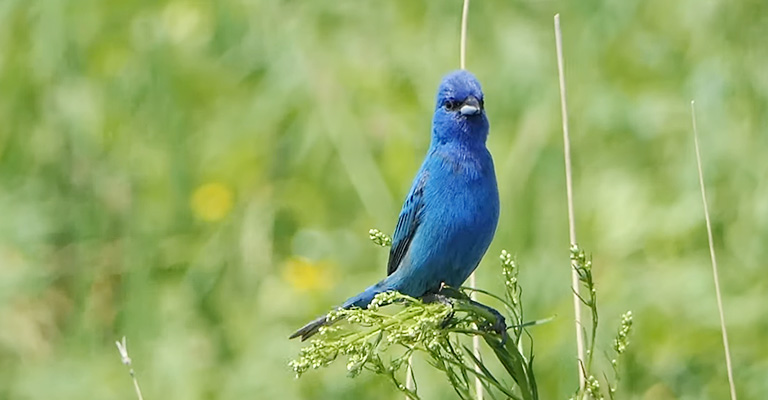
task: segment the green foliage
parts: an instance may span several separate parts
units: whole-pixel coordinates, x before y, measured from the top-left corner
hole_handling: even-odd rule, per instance
[[[624,315],[623,313],[616,337],[613,344],[613,349],[615,353],[614,357],[610,361],[614,375],[614,383],[609,384],[609,394],[611,399],[613,399],[618,389],[618,385],[621,375],[619,369],[619,362],[622,356],[626,351],[629,344],[629,336],[632,330],[633,320],[632,311],[627,311]]]
[[[500,258],[506,290],[503,298],[475,289],[502,302],[509,315],[510,329],[502,334],[494,330],[500,321],[497,312],[472,300],[465,293],[446,287],[440,293],[442,301],[425,302],[396,292],[379,293],[367,309],[337,309],[327,315],[333,325],[323,327],[309,345],[301,349],[299,358],[289,363],[298,377],[310,370],[328,366],[340,356],[347,357],[348,376],[355,377],[365,370],[387,377],[396,388],[412,398],[419,398],[417,387],[410,389],[402,381],[409,358],[415,353],[425,354],[431,365],[444,374],[461,399],[474,399],[474,380],[479,379],[490,396],[498,394],[511,399],[538,400],[538,391],[533,370],[533,354],[526,356],[521,353],[523,335],[527,327],[536,323],[523,324],[521,290],[517,282],[518,268],[508,252],[502,251]],[[498,378],[499,372],[493,373],[489,364],[475,356],[472,349],[462,343],[461,337],[480,336],[493,352],[508,379]],[[380,306],[397,303],[400,310],[393,314],[384,312]],[[377,230],[371,230],[371,238],[375,243],[386,242]]]
[[[585,334],[587,345],[587,358],[581,367],[581,371],[586,381],[585,387],[579,389],[573,398],[582,399],[603,400],[605,397],[598,375],[603,377],[608,390],[609,397],[613,399],[616,394],[621,375],[619,369],[619,359],[626,351],[629,344],[629,337],[633,323],[632,312],[628,311],[622,316],[617,335],[613,340],[612,348],[615,354],[609,361],[612,368],[612,381],[606,373],[598,374],[593,367],[595,348],[597,337],[599,319],[597,303],[597,289],[593,278],[591,257],[587,257],[586,252],[577,245],[573,245],[570,250],[572,266],[578,274],[579,281],[583,288],[580,293],[586,292],[586,296],[578,295],[581,302],[587,306],[591,321],[589,334]]]
[[[383,247],[390,247],[392,244],[392,238],[377,229],[374,228],[369,231],[369,236],[372,241],[376,244]]]
[[[463,399],[475,399],[473,380],[478,378],[490,396],[501,395],[513,399],[538,400],[538,389],[533,369],[533,351],[526,357],[522,352],[524,334],[528,334],[527,327],[549,321],[523,322],[522,289],[518,282],[519,267],[509,252],[502,250],[500,257],[501,271],[504,281],[504,296],[498,296],[484,290],[473,288],[463,289],[481,293],[500,302],[506,311],[507,328],[503,336],[494,330],[499,320],[497,311],[471,300],[464,292],[444,287],[441,292],[449,302],[432,301],[426,302],[395,292],[378,294],[368,308],[337,309],[327,314],[331,325],[323,327],[309,345],[301,349],[299,357],[289,363],[298,377],[309,370],[327,367],[340,356],[347,357],[348,377],[356,377],[364,370],[387,377],[397,389],[411,398],[419,399],[418,388],[409,388],[403,382],[408,361],[414,353],[424,354],[428,358],[430,365],[445,374],[454,391]],[[575,245],[571,249],[571,262],[587,295],[578,297],[588,309],[591,320],[590,332],[586,335],[587,357],[579,372],[584,374],[586,385],[578,390],[573,399],[605,400],[605,395],[598,376],[603,376],[609,398],[615,399],[620,378],[619,361],[627,349],[633,322],[632,312],[628,311],[623,315],[612,345],[613,355],[610,360],[612,377],[594,371],[593,365],[598,325],[597,291],[592,272],[592,261],[580,247]],[[461,337],[480,336],[491,350],[509,379],[498,378],[499,372],[492,372],[493,367],[462,343]],[[370,229],[370,240],[381,246],[388,247],[389,237],[376,229]],[[388,314],[380,307],[397,303],[400,310]],[[417,379],[410,369],[414,383]]]

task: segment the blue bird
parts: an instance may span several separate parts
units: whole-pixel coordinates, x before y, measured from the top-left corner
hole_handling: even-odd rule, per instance
[[[486,147],[489,125],[484,106],[483,92],[477,79],[468,71],[460,70],[446,75],[439,86],[432,124],[431,143],[424,161],[414,180],[401,210],[393,237],[387,270],[387,277],[343,303],[342,308],[358,307],[365,308],[377,294],[393,290],[417,298],[439,291],[443,284],[454,287],[460,286],[476,268],[491,242],[497,226],[499,213],[499,198],[492,156]],[[319,328],[327,323],[325,315],[311,322],[294,333],[290,338],[300,337],[304,340],[316,333]]]

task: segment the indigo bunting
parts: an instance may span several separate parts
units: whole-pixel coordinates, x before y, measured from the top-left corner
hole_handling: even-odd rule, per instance
[[[498,221],[499,203],[497,186],[492,158],[486,147],[489,125],[484,106],[483,92],[477,79],[467,70],[459,70],[446,75],[439,86],[432,124],[431,143],[424,161],[414,180],[401,210],[392,241],[387,270],[387,277],[344,302],[342,308],[358,307],[365,308],[377,294],[393,290],[417,298],[439,291],[443,284],[454,287],[460,286],[476,268],[492,240]],[[311,322],[294,333],[290,338],[300,337],[304,340],[316,333],[319,328],[328,322],[324,316]]]

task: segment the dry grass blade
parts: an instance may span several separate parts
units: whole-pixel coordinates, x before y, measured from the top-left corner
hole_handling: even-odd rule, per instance
[[[691,113],[696,157],[700,190],[702,197],[710,253],[713,272],[714,284],[719,314],[721,330],[730,390],[730,395],[732,400],[736,400],[736,393],[731,358],[722,302],[719,281],[719,277],[712,232],[710,217],[703,176],[697,127],[696,123],[695,102],[691,100]]]
[[[461,25],[460,48],[460,69],[466,69],[466,47],[467,27],[467,23],[469,4],[469,0],[464,0],[463,3]]]
[[[121,356],[121,360],[123,364],[129,367],[129,372],[131,377],[133,381],[135,391],[139,400],[144,400],[134,371],[132,367],[132,362],[128,354],[127,350],[127,346],[126,337],[124,336],[121,341],[116,341],[115,343]]]
[[[564,74],[562,44],[562,38],[559,14],[555,14],[554,21],[559,81],[562,118],[566,180],[569,226],[569,234],[571,247],[577,244],[575,229],[575,222],[573,202],[572,176],[570,146],[567,111],[565,78]],[[579,292],[579,278],[576,269],[571,265],[573,298],[576,331],[579,378],[580,386],[582,389],[586,384],[585,376],[581,372],[585,359],[585,355],[584,334],[582,329],[581,316],[581,302]]]
[[[460,41],[460,69],[466,69],[466,51],[467,31],[467,27],[469,4],[469,0],[463,0]],[[483,386],[481,381],[478,377],[475,382],[476,399],[483,400]],[[480,358],[480,338],[477,336],[473,336],[473,348],[475,357]],[[476,279],[474,271],[470,277],[470,286],[474,288],[476,287]],[[474,291],[471,295],[473,300],[477,299]],[[481,372],[477,366],[476,368],[476,372]]]

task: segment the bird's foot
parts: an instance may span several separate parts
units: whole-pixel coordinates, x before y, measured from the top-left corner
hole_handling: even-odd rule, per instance
[[[450,309],[449,313],[444,317],[440,325],[441,328],[446,328],[455,315],[453,300],[449,297],[439,293],[428,293],[421,298],[424,303],[435,303],[437,302],[445,305],[449,307]]]
[[[480,303],[473,300],[469,300],[473,305],[484,309],[492,315],[493,315],[493,321],[488,321],[491,323],[485,328],[500,335],[502,344],[503,346],[506,342],[507,338],[507,327],[505,318],[500,312],[493,308]]]
[[[495,315],[495,321],[490,325],[490,330],[500,335],[501,337],[501,344],[505,345],[508,337],[507,330],[506,322],[504,316],[502,315],[496,310],[492,308],[488,307],[489,311]]]
[[[451,297],[445,295],[440,293],[426,293],[422,298],[423,303],[438,303],[438,302],[451,307],[453,306],[453,302]]]
[[[423,302],[440,302],[450,306],[452,310],[443,323],[444,328],[453,316],[458,301],[459,308],[461,308],[461,303],[465,302],[478,313],[486,315],[487,324],[478,324],[480,329],[497,333],[501,338],[502,345],[505,344],[508,336],[506,322],[504,317],[500,312],[493,308],[473,300],[462,292],[454,288],[442,284],[437,293],[429,293],[423,297]]]

